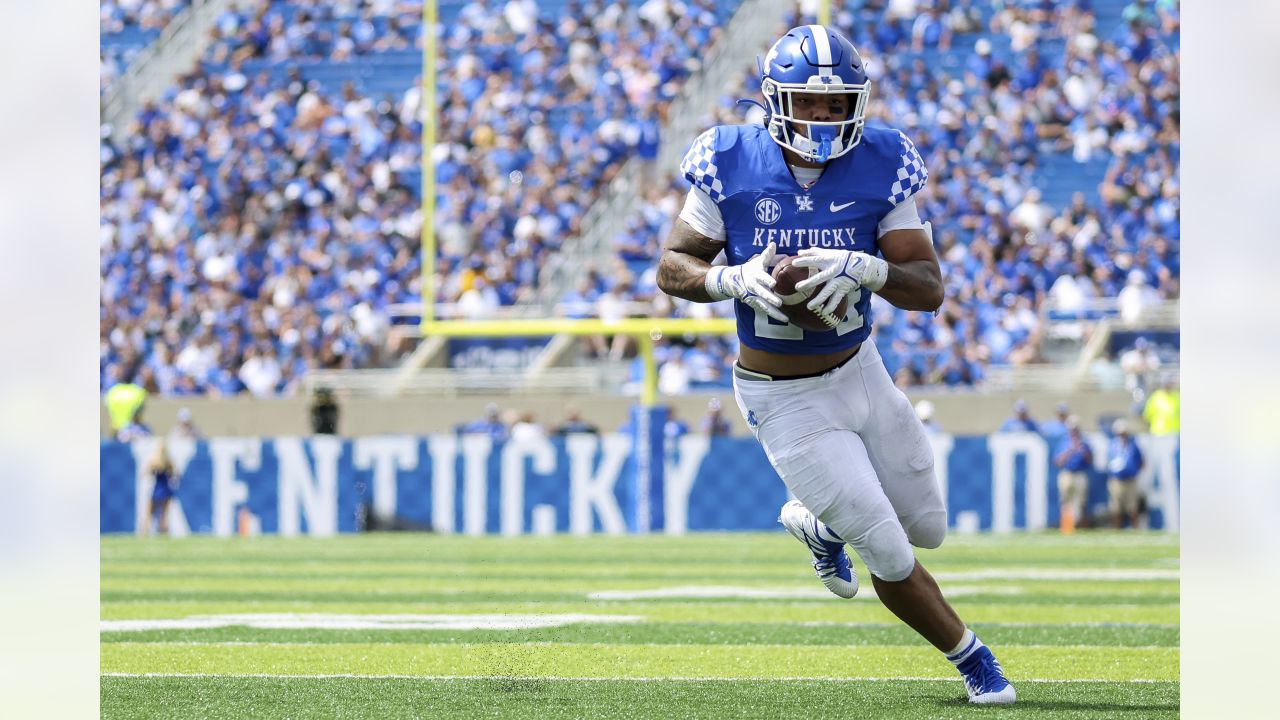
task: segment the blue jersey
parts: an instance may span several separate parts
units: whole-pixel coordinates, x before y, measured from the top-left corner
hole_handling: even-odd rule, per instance
[[[1062,440],[1057,449],[1056,459],[1062,462],[1061,469],[1065,471],[1076,472],[1087,471],[1093,464],[1092,451],[1089,445],[1082,440],[1076,442],[1070,436]]]
[[[1125,440],[1115,436],[1111,441],[1108,456],[1108,470],[1113,477],[1122,480],[1131,480],[1135,478],[1142,468],[1144,460],[1140,450],[1132,439]]]
[[[714,127],[698,137],[681,163],[681,172],[690,183],[707,193],[718,206],[726,226],[728,263],[737,266],[763,251],[770,242],[776,243],[778,259],[809,247],[834,248],[879,255],[878,226],[887,213],[920,190],[927,180],[927,172],[915,146],[897,129],[866,127],[860,143],[851,151],[830,161],[817,181],[806,190],[793,177],[780,146],[771,139],[763,126],[728,125]],[[784,354],[825,354],[847,349],[865,341],[871,330],[869,291],[857,290],[846,315],[833,331],[813,331],[777,321],[734,300],[740,343],[755,349]]]
[[[171,483],[172,479],[171,471],[165,470],[154,472],[154,483],[152,501],[160,501],[170,498],[175,494],[174,489]]]

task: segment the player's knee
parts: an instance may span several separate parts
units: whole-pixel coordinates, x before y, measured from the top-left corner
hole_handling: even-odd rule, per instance
[[[900,525],[895,522],[883,521],[872,528],[865,534],[861,542],[853,543],[854,547],[872,574],[883,580],[897,582],[906,579],[914,569],[916,560],[908,539]]]
[[[906,528],[908,538],[913,546],[928,549],[933,549],[939,547],[945,539],[947,532],[947,518],[945,510],[940,512],[931,512],[917,519],[910,527]]]
[[[884,581],[893,582],[899,582],[907,579],[915,569],[916,559],[909,546],[903,551],[896,551],[889,556],[885,558],[878,569],[869,568],[872,574]]]

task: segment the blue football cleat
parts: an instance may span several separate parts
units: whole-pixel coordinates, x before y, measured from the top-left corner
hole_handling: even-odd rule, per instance
[[[1012,704],[1016,698],[1016,691],[1004,675],[1001,666],[988,647],[983,646],[976,650],[958,666],[968,692],[970,704]]]
[[[792,500],[783,506],[778,519],[787,531],[807,546],[814,557],[813,564],[818,577],[826,588],[839,597],[848,599],[855,596],[859,587],[857,578],[853,571],[842,540],[808,511],[799,501]]]

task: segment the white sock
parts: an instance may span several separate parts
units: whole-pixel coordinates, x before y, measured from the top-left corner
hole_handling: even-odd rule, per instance
[[[960,641],[956,647],[946,654],[947,659],[953,664],[958,666],[962,663],[975,651],[984,646],[980,639],[977,638],[973,631],[966,627],[965,631]]]

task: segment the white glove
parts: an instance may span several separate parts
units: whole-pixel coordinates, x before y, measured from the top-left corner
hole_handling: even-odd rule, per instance
[[[831,249],[807,248],[800,251],[793,262],[794,266],[814,269],[810,277],[796,284],[797,291],[806,292],[824,283],[825,287],[807,302],[808,309],[820,315],[830,318],[843,299],[861,287],[874,291],[880,290],[886,282],[888,273],[888,263],[884,260],[862,252]]]
[[[788,322],[788,318],[781,310],[782,301],[772,290],[777,282],[771,276],[770,268],[777,246],[771,242],[762,252],[741,265],[712,267],[706,275],[704,286],[710,296],[718,300],[733,298],[739,299],[745,304],[782,322]]]

